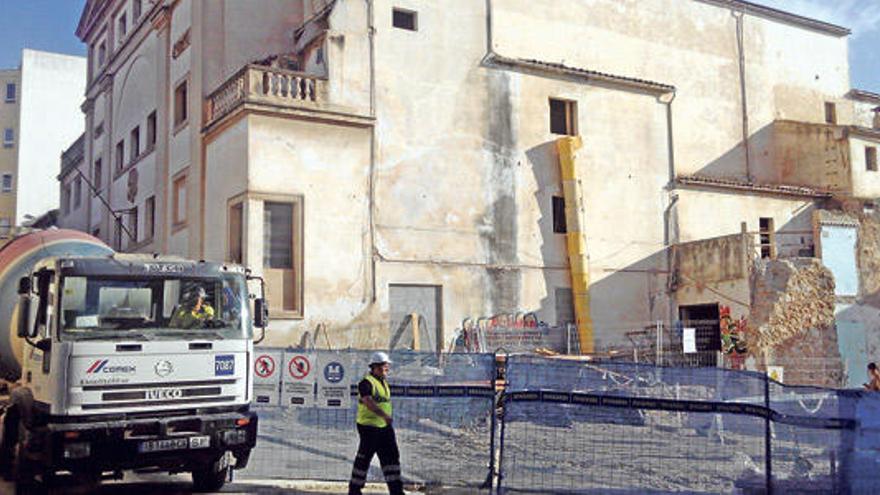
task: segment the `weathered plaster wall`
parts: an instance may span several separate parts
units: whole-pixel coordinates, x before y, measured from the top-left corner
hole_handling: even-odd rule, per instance
[[[812,213],[815,208],[814,200],[807,198],[737,193],[695,188],[679,188],[677,192],[679,199],[676,209],[678,231],[681,242],[688,242],[701,239],[724,236],[740,232],[742,222],[746,223],[747,231],[757,235],[760,227],[760,217],[773,218],[776,231],[777,251],[780,256],[797,256],[801,250],[809,250],[813,245],[812,222]]]
[[[495,2],[495,50],[502,55],[554,62],[675,85],[678,91],[674,106],[676,172],[683,174],[699,173],[716,176],[746,178],[742,139],[742,121],[736,23],[732,10],[693,1],[667,0],[601,0],[589,2],[570,2],[560,9],[556,0],[504,0]],[[841,102],[849,87],[846,39],[823,34],[767,19],[746,15],[744,21],[744,45],[749,122],[748,136],[758,135],[776,118],[822,123],[824,101]],[[851,118],[842,106],[838,110],[841,121]],[[804,46],[810,46],[811,57],[803,57]],[[753,148],[753,156],[763,151]],[[523,33],[541,33],[532,37]]]
[[[849,141],[849,151],[848,153],[851,158],[852,174],[852,196],[856,198],[874,199],[880,197],[880,171],[874,170],[868,170],[866,164],[866,147],[872,147],[877,150],[880,150],[880,139],[874,139],[850,134]]]
[[[880,105],[880,101],[875,101],[871,102],[865,101],[852,101],[854,111],[853,124],[858,126],[870,128],[880,128],[880,112],[875,111]]]
[[[717,303],[730,309],[730,316],[735,320],[748,316],[750,307],[749,271],[754,255],[752,235],[747,234],[736,234],[680,244],[673,247],[674,258],[675,301],[678,306]]]
[[[204,60],[203,85],[206,93],[212,91],[246,64],[274,55],[293,51],[294,30],[303,23],[303,1],[295,0],[236,0],[204,2],[202,19],[206,27],[203,31],[204,41]]]
[[[757,182],[780,184],[797,185],[843,193],[847,193],[853,189],[851,159],[845,130],[841,127],[784,120],[780,120],[773,123],[768,132],[769,141],[763,152],[756,157],[755,178]]]
[[[314,329],[318,323],[329,322],[334,328],[352,324],[358,325],[371,301],[369,271],[370,252],[364,242],[369,230],[368,217],[368,178],[370,149],[369,130],[361,128],[343,127],[269,117],[253,116],[248,118],[247,139],[247,188],[249,193],[294,195],[302,197],[304,212],[303,242],[304,320],[279,320],[274,322],[269,343],[285,344],[297,341],[301,332]],[[258,273],[262,273],[262,215],[260,221],[249,223],[248,264]],[[242,166],[238,161],[218,162],[216,168],[211,164],[212,172],[217,174],[213,181],[222,180],[224,168]],[[355,341],[350,345],[363,346],[368,343]],[[365,323],[377,323],[383,320],[375,319]]]

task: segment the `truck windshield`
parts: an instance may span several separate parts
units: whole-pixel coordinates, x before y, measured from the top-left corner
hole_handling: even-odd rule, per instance
[[[249,338],[251,333],[247,292],[244,280],[240,277],[230,276],[211,278],[170,278],[130,279],[70,276],[63,279],[60,320],[63,338],[72,340],[113,338],[160,339]]]

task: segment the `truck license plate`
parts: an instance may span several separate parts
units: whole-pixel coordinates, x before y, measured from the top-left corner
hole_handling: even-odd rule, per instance
[[[210,443],[210,436],[197,436],[195,437],[179,438],[155,440],[143,441],[138,446],[139,453],[145,453],[165,451],[192,449],[207,448]]]

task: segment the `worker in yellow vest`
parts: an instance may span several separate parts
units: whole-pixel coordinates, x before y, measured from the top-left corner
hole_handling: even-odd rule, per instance
[[[390,387],[386,379],[390,369],[391,361],[385,352],[374,352],[369,363],[370,372],[358,384],[359,398],[356,423],[360,441],[353,468],[349,488],[349,495],[360,495],[365,484],[370,464],[374,454],[378,454],[383,473],[391,495],[404,495],[400,468],[399,451],[392,423],[392,408]]]

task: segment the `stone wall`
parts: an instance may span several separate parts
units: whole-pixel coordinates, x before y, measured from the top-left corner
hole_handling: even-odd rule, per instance
[[[782,260],[757,260],[752,277],[752,305],[749,332],[747,339],[752,367],[763,370],[768,366],[782,366],[784,370],[784,381],[789,384],[802,384],[833,387],[843,386],[844,377],[835,324],[835,303],[833,274],[816,258],[797,258]]]

